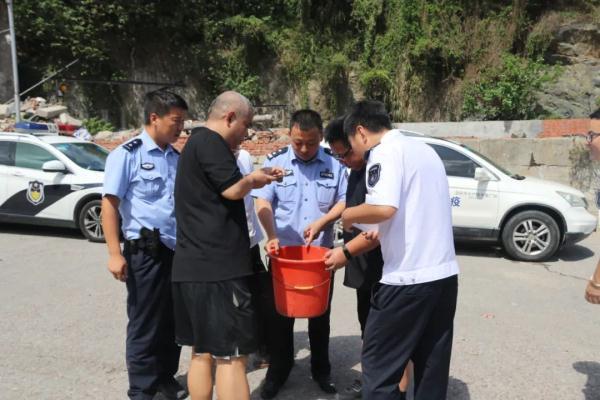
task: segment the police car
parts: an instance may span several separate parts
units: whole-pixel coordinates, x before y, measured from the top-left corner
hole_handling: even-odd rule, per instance
[[[454,237],[458,241],[482,241],[499,242],[511,258],[526,261],[543,261],[555,254],[562,245],[575,243],[582,240],[595,231],[598,222],[597,217],[588,212],[588,204],[582,192],[569,186],[546,180],[514,174],[482,155],[462,144],[441,138],[430,137],[408,131],[400,131],[405,135],[423,141],[432,147],[441,158],[445,167],[450,189],[450,202],[452,210]]]
[[[400,130],[402,134],[424,142],[431,146],[443,161],[449,184],[449,200],[452,208],[453,228],[455,240],[462,242],[488,242],[501,244],[509,256],[517,260],[528,261],[544,261],[551,257],[565,244],[572,244],[582,240],[595,231],[598,223],[597,217],[588,212],[588,204],[582,192],[569,186],[545,180],[513,174],[482,155],[462,144],[446,139],[426,136],[415,132]],[[341,242],[341,225],[336,227],[336,245]]]
[[[108,154],[107,150],[93,143],[51,133],[42,135],[26,133],[0,132],[0,221],[55,226],[79,228],[85,237],[91,241],[99,242],[104,240],[100,217],[104,165]]]

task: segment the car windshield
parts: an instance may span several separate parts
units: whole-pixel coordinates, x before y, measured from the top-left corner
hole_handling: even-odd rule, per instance
[[[514,174],[505,168],[499,165],[495,162],[490,159],[486,156],[467,146],[463,144],[459,144],[464,148],[467,149],[471,152],[475,154],[486,161],[505,174],[515,179],[520,179],[522,178],[519,174]]]
[[[95,171],[104,171],[106,159],[109,154],[107,150],[93,143],[57,143],[52,145],[82,168]]]

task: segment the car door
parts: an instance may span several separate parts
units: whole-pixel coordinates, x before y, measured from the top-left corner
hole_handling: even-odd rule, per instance
[[[2,140],[0,142],[0,213],[3,213],[3,206],[9,196],[8,181],[14,167],[15,149],[16,141]]]
[[[428,143],[442,159],[448,179],[450,192],[450,201],[452,208],[453,225],[457,236],[480,236],[484,237],[496,228],[498,205],[498,182],[494,180],[482,181],[475,179],[475,170],[482,166],[466,154],[443,144]]]
[[[22,141],[16,141],[14,165],[7,181],[9,196],[4,208],[5,212],[18,216],[27,217],[41,217],[61,219],[72,219],[72,216],[49,207],[70,192],[70,185],[66,183],[66,175],[61,173],[43,171],[42,166],[46,161],[58,160],[56,156],[40,145]]]

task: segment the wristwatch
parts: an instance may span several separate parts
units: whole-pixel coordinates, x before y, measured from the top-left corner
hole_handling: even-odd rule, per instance
[[[353,258],[352,254],[349,251],[345,244],[342,246],[342,250],[347,260],[349,260]]]

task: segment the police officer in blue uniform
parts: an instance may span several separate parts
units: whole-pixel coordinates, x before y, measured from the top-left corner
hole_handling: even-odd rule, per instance
[[[174,378],[179,365],[180,347],[175,344],[171,284],[171,270],[176,231],[173,194],[179,153],[171,146],[177,139],[182,129],[187,104],[181,97],[168,91],[161,90],[146,94],[144,100],[144,130],[140,135],[120,146],[111,152],[106,162],[102,206],[102,223],[109,253],[108,269],[116,279],[126,283],[128,324],[127,328],[126,357],[129,380],[128,398],[139,400],[152,399],[158,391],[169,399],[183,398],[187,394]],[[120,246],[119,223],[121,218],[124,241],[123,252]]]
[[[256,198],[257,213],[268,238],[266,248],[268,252],[277,252],[280,246],[311,244],[324,247],[333,247],[333,222],[339,218],[345,207],[345,198],[347,182],[345,168],[332,156],[330,151],[320,146],[322,139],[322,120],[317,112],[310,110],[299,110],[292,115],[290,126],[291,144],[269,155],[263,167],[279,166],[284,169],[283,181],[253,191],[252,195]],[[267,337],[269,345],[270,363],[265,382],[260,395],[265,399],[273,398],[287,379],[294,363],[293,334],[294,319],[281,316],[275,312],[273,300],[267,328]],[[337,392],[330,376],[331,369],[328,352],[330,327],[330,306],[326,313],[319,317],[309,319],[309,335],[311,351],[311,370],[313,378],[324,392],[329,393]]]

